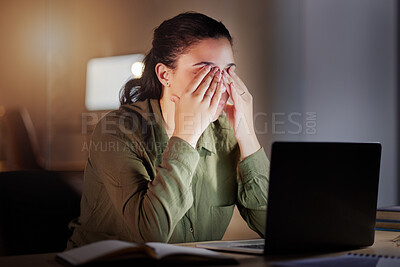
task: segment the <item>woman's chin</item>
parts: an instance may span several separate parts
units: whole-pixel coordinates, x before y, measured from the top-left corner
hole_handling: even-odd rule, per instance
[[[218,119],[222,112],[224,107],[224,105],[220,106],[218,106],[216,113],[213,118],[212,121],[213,122],[214,122]]]

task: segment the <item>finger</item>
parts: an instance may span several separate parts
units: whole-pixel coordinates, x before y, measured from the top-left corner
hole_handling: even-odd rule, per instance
[[[203,79],[194,92],[195,93],[203,99],[204,96],[208,89],[211,85],[216,73],[219,69],[217,68],[213,68]]]
[[[232,100],[234,105],[239,102],[240,97],[239,93],[237,91],[233,82],[232,82],[228,84],[228,86],[230,94]]]
[[[234,82],[233,78],[227,73],[229,72],[224,72],[224,79],[226,84],[229,85],[229,84]]]
[[[232,79],[244,92],[249,93],[248,89],[247,88],[243,82],[235,72],[235,66],[231,66],[227,71],[229,75]]]
[[[187,88],[187,92],[193,93],[198,87],[203,80],[210,71],[211,70],[211,66],[210,65],[206,65],[200,70],[189,84]]]
[[[207,99],[211,101],[212,98],[217,87],[218,86],[221,79],[221,73],[219,69],[215,74],[211,83],[209,87],[206,91],[203,99]]]
[[[233,94],[231,88],[232,90],[231,84],[233,84],[233,80],[226,72],[223,77],[223,79],[225,86],[227,89],[228,93],[230,96],[233,102]]]
[[[210,106],[211,110],[215,112],[217,109],[219,103],[221,99],[223,90],[222,89],[222,83],[221,80],[218,84],[214,94],[211,101]]]
[[[232,104],[232,98],[230,90],[228,81],[227,80],[224,76],[223,74],[223,78],[220,80],[222,81],[227,93],[228,93],[229,96],[227,100],[228,103]]]
[[[232,88],[231,98],[232,96],[233,98],[232,94],[236,93],[236,95],[241,96],[243,96],[246,92],[241,88],[237,88],[237,84],[229,74],[226,74],[226,82],[230,88]],[[237,97],[236,99],[238,99]]]

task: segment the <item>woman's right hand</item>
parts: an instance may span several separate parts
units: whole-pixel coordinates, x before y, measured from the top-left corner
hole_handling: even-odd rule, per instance
[[[221,72],[218,68],[207,65],[203,67],[189,84],[184,92],[180,97],[172,97],[171,99],[175,104],[175,129],[173,135],[182,139],[188,142],[195,148],[197,142],[201,135],[211,122],[216,112],[222,93],[222,89]]]

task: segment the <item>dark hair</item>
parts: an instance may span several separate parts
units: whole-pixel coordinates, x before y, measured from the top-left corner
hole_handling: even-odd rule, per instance
[[[120,101],[121,105],[149,99],[161,99],[162,86],[155,72],[155,67],[157,63],[162,63],[173,70],[176,66],[176,61],[181,54],[185,53],[188,47],[202,40],[209,38],[216,39],[226,37],[232,45],[232,38],[229,32],[222,22],[219,22],[203,14],[192,12],[186,12],[178,15],[160,24],[154,31],[152,44],[152,48],[147,54],[144,60],[144,70],[141,78],[129,80],[120,91]]]

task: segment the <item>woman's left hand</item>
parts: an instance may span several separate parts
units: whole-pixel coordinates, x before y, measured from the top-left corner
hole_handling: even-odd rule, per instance
[[[230,96],[234,104],[226,104],[224,110],[230,123],[234,130],[235,136],[238,141],[240,147],[242,160],[255,152],[261,148],[255,133],[253,119],[253,98],[245,85],[237,75],[234,70],[235,66],[231,66],[223,75],[223,80]]]

